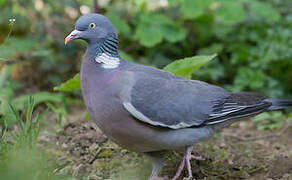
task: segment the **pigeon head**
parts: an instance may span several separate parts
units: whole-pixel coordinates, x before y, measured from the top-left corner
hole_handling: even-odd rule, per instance
[[[109,20],[104,16],[100,14],[97,14],[93,13],[91,14],[86,14],[80,17],[77,21],[75,25],[75,29],[65,38],[65,44],[66,44],[75,39],[81,39],[86,41],[89,45],[91,44],[95,44],[103,41],[109,37],[117,38],[117,35],[115,30],[113,26]]]

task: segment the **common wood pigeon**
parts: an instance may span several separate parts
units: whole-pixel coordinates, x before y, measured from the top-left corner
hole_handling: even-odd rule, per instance
[[[256,93],[240,92],[230,93],[220,87],[196,80],[189,80],[161,70],[127,61],[120,57],[118,51],[118,36],[111,22],[101,14],[87,14],[80,17],[75,24],[75,29],[65,39],[65,44],[75,39],[82,39],[89,43],[81,67],[81,87],[84,100],[89,112],[101,130],[112,140],[122,147],[134,151],[144,153],[152,160],[153,169],[150,180],[159,179],[158,175],[164,161],[163,153],[167,151],[182,148],[187,149],[177,172],[173,179],[178,178],[185,164],[186,164],[190,179],[192,175],[190,162],[191,158],[201,159],[192,155],[192,146],[212,136],[217,131],[235,122],[265,111],[281,109],[292,105],[292,100],[282,99],[269,99]]]

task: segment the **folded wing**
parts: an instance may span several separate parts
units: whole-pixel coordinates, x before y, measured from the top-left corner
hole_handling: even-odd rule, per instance
[[[186,128],[190,127],[208,125],[219,123],[238,117],[248,116],[262,111],[271,106],[271,103],[265,101],[265,97],[252,93],[230,93],[223,89],[200,81],[181,79],[176,79],[154,78],[143,76],[142,72],[142,76],[137,78],[131,88],[123,102],[124,108],[136,118],[141,121],[156,126],[174,129]]]

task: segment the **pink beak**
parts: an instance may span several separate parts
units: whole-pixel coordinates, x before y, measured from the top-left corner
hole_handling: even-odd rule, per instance
[[[65,45],[69,43],[71,41],[79,37],[78,35],[82,32],[81,31],[75,30],[73,30],[65,39]]]

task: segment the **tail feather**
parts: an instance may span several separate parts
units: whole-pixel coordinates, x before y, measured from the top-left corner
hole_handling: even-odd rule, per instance
[[[276,110],[283,109],[287,107],[292,106],[292,99],[267,99],[264,101],[267,101],[273,104],[266,110]]]

